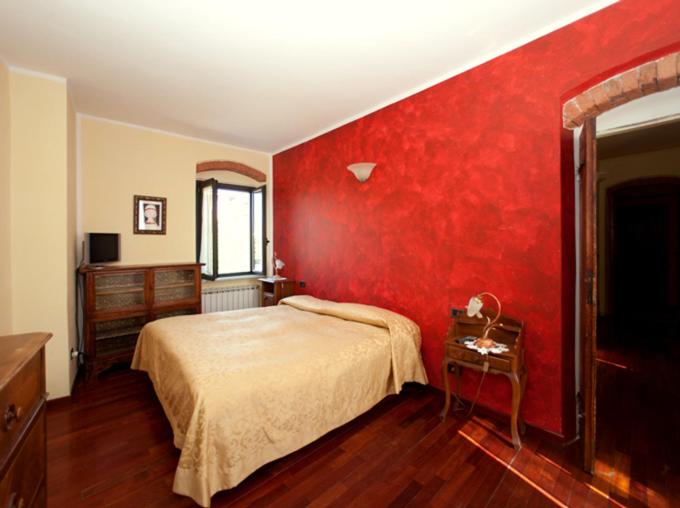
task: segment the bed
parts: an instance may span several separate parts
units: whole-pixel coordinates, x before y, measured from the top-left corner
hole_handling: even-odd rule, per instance
[[[148,373],[173,430],[175,446],[181,450],[173,486],[173,492],[192,497],[200,506],[209,506],[211,497],[215,492],[233,487],[262,465],[293,452],[362,414],[388,395],[399,392],[403,383],[413,381],[426,384],[427,380],[420,353],[420,330],[410,319],[384,309],[365,305],[332,302],[307,296],[292,296],[281,301],[278,306],[163,319],[149,323],[141,331],[131,367]]]

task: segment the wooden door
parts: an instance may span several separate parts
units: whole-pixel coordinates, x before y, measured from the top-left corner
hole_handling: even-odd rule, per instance
[[[581,271],[580,276],[581,286],[580,297],[582,360],[582,384],[583,420],[582,433],[584,448],[584,469],[590,473],[594,471],[596,432],[596,381],[597,365],[596,361],[597,343],[597,170],[596,123],[594,118],[585,122],[580,139],[580,165],[579,169],[581,186]]]

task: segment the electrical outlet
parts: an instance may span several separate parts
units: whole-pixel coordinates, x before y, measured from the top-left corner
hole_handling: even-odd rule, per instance
[[[300,281],[299,284],[301,288],[305,288],[306,286],[306,282],[304,281]]]
[[[451,318],[455,318],[457,317],[464,312],[462,309],[452,308],[451,307],[450,312]]]

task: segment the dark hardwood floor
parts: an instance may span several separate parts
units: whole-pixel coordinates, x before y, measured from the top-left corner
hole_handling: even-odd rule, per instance
[[[634,466],[617,456],[608,462],[614,471],[592,478],[579,469],[579,444],[563,447],[529,428],[522,449],[516,453],[508,440],[508,423],[478,416],[464,421],[461,416],[448,418],[443,425],[437,417],[442,405],[442,394],[432,388],[408,385],[401,395],[388,397],[371,411],[292,455],[266,465],[235,488],[215,495],[211,506],[290,506],[375,507],[423,506],[470,507],[565,506],[671,506],[666,494],[678,488],[669,486],[670,475],[662,485],[627,482]],[[90,387],[78,383],[71,401],[52,404],[48,411],[48,502],[51,507],[143,506],[162,507],[194,505],[190,499],[171,493],[173,477],[179,454],[172,444],[171,430],[145,374],[122,370],[105,374]],[[623,435],[613,430],[614,439],[626,440],[642,448],[645,436]]]
[[[677,319],[663,319],[663,316],[677,316],[677,312],[660,312],[653,316],[643,316],[639,319],[629,315],[621,319],[600,319],[598,343],[598,404],[596,468],[593,485],[609,493],[613,500],[625,506],[680,506],[680,398],[677,391],[680,386],[680,332]]]

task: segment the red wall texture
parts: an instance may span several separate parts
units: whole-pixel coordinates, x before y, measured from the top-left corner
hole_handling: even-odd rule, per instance
[[[570,136],[561,129],[561,107],[566,99],[611,75],[680,47],[680,3],[676,0],[626,0],[480,66],[326,134],[274,156],[274,206],[276,251],[286,262],[285,275],[307,283],[306,291],[317,297],[378,305],[407,315],[420,325],[423,336],[423,355],[431,384],[441,386],[439,366],[451,307],[463,307],[470,296],[486,289],[500,296],[506,313],[525,321],[529,377],[524,407],[526,422],[556,433],[569,434],[573,421],[573,329],[573,173]],[[510,388],[504,378],[487,380],[479,403],[509,413]],[[345,166],[363,160],[378,162],[372,177],[361,185]],[[465,396],[472,397],[478,378],[469,372],[464,379]]]

